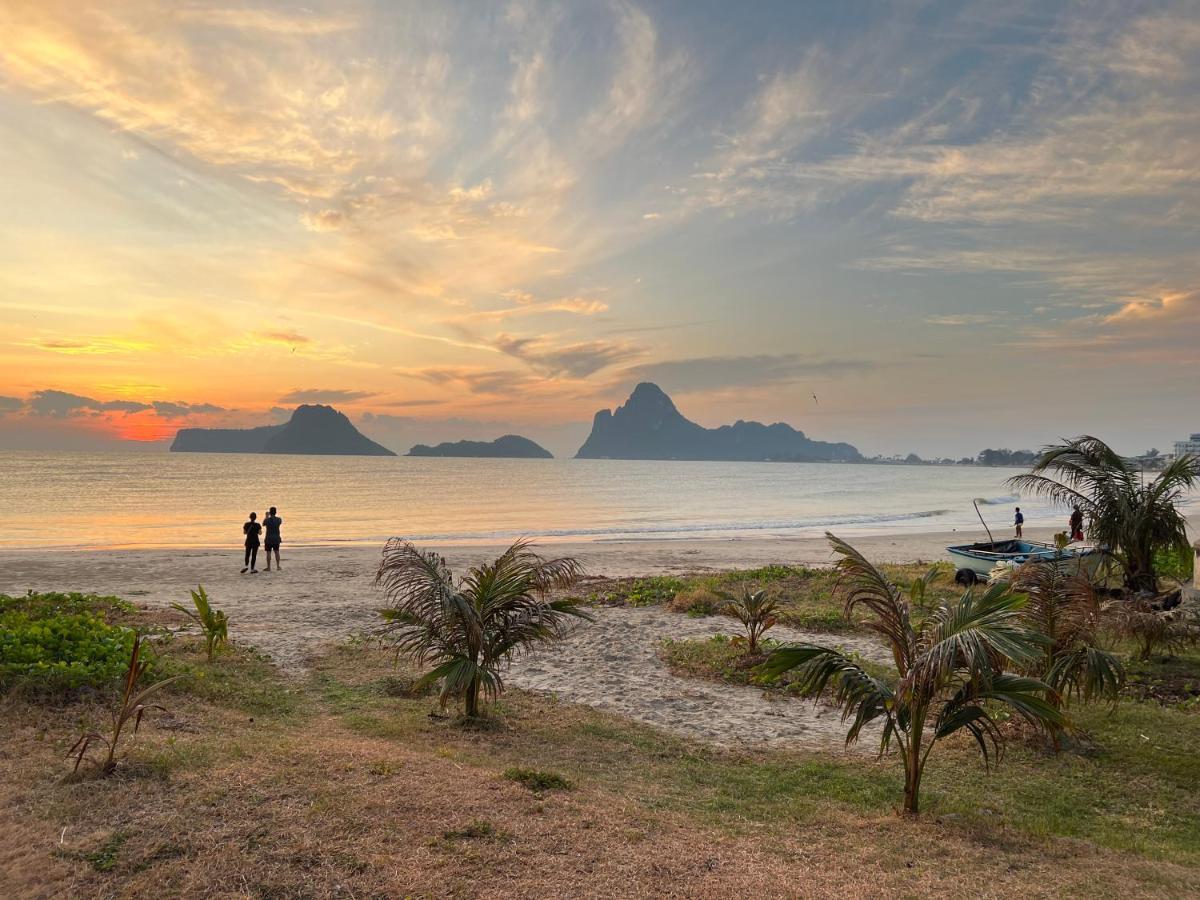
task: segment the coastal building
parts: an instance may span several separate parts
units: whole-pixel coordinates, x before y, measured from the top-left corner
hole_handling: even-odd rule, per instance
[[[1189,440],[1176,441],[1174,445],[1175,457],[1178,458],[1186,454],[1195,455],[1200,456],[1200,433],[1191,433]]]

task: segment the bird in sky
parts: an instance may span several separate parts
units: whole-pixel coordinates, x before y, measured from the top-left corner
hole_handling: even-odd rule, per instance
[[[812,395],[812,397],[817,406],[819,406],[819,400],[815,392]]]

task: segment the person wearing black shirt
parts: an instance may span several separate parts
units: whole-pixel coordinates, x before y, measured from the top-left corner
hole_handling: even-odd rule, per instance
[[[1083,526],[1084,522],[1084,516],[1080,507],[1076,504],[1070,517],[1069,524],[1071,542],[1084,540]]]
[[[249,570],[251,574],[257,574],[256,562],[260,543],[260,535],[262,531],[262,525],[257,522],[257,512],[250,512],[248,521],[242,526],[245,537],[245,564],[240,573],[244,574]]]
[[[262,523],[265,530],[264,541],[264,546],[266,557],[266,564],[265,571],[271,571],[271,557],[274,552],[275,567],[277,571],[281,569],[279,550],[281,542],[280,531],[282,520],[277,514],[276,508],[272,505]]]

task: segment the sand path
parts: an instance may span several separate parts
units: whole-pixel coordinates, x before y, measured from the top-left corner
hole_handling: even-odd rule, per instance
[[[371,582],[379,550],[347,547],[313,549],[288,553],[283,571],[242,577],[233,554],[207,550],[177,551],[46,552],[0,554],[0,592],[22,593],[27,589],[112,593],[146,605],[166,606],[173,602],[188,602],[188,589],[202,582],[215,604],[229,614],[232,636],[269,654],[283,670],[302,676],[310,655],[323,643],[366,630],[378,623],[377,609],[384,603]],[[844,731],[835,711],[798,700],[765,696],[760,689],[672,676],[657,656],[662,638],[704,637],[720,632],[737,633],[738,623],[726,617],[695,619],[657,607],[596,609],[597,622],[578,627],[567,641],[519,660],[508,675],[509,684],[527,689],[553,692],[567,701],[584,703],[682,734],[728,745],[772,743],[827,747],[841,746]],[[640,545],[633,549],[645,573],[703,568],[694,552],[680,556],[681,547]],[[840,643],[869,657],[884,658],[880,647],[865,639],[809,634],[776,628],[773,638]],[[609,565],[591,565],[592,572],[628,574],[629,555],[612,553]],[[448,554],[457,571],[480,556],[479,547]],[[746,559],[744,548],[738,548],[737,558]]]
[[[596,609],[597,622],[578,626],[567,640],[517,660],[506,679],[508,684],[552,693],[567,701],[579,702],[677,733],[723,745],[778,744],[826,749],[842,745],[846,729],[835,709],[767,693],[758,688],[676,676],[670,673],[657,654],[663,638],[704,638],[718,633],[739,634],[740,624],[725,616],[693,618],[658,607]],[[809,633],[778,627],[770,632],[771,638],[842,646],[872,659],[886,661],[890,658],[882,646],[866,638]]]

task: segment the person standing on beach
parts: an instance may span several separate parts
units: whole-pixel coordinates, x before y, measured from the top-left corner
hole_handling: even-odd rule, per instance
[[[1024,517],[1019,507],[1015,507],[1014,525],[1015,529],[1015,537],[1020,540],[1023,536],[1023,531]]]
[[[1069,526],[1070,538],[1072,542],[1084,540],[1083,526],[1084,520],[1083,514],[1080,507],[1076,504],[1070,517]]]
[[[266,560],[265,571],[270,572],[272,568],[271,563],[272,551],[274,554],[276,571],[281,569],[279,552],[281,541],[280,528],[283,520],[277,514],[276,506],[269,507],[268,516],[262,521],[265,530],[264,541]]]
[[[243,525],[245,554],[245,563],[240,573],[244,574],[249,570],[251,574],[258,574],[256,564],[258,551],[260,546],[260,535],[263,527],[257,521],[257,512],[250,512],[248,521]]]

